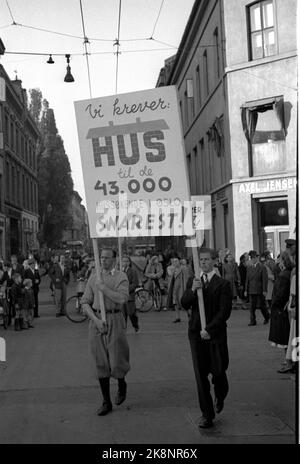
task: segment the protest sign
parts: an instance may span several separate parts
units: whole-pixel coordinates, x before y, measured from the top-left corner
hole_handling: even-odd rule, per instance
[[[91,238],[101,237],[163,235],[192,235],[192,225],[190,216],[183,206],[184,202],[189,200],[188,176],[186,171],[185,152],[180,121],[176,86],[168,86],[137,92],[116,95],[75,102],[75,108]]]

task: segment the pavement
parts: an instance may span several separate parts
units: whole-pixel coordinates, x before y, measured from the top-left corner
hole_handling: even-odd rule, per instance
[[[284,352],[269,345],[268,338],[269,325],[262,325],[262,316],[258,314],[258,326],[247,327],[249,315],[247,310],[234,310],[228,323],[228,339],[230,359],[228,374],[230,390],[224,409],[217,417],[213,428],[199,431],[197,421],[201,414],[199,409],[187,333],[187,315],[182,313],[182,323],[173,324],[174,313],[170,311],[139,314],[141,330],[137,334],[129,325],[128,329],[131,369],[127,376],[128,390],[127,400],[120,406],[115,406],[112,413],[104,417],[97,417],[96,410],[102,403],[97,381],[93,378],[87,343],[88,323],[75,324],[64,318],[56,318],[54,305],[50,295],[48,277],[43,277],[40,294],[40,318],[35,320],[35,328],[17,333],[10,327],[6,332],[0,325],[0,337],[4,337],[6,342],[6,362],[0,362],[0,443],[5,444],[152,444],[240,444],[295,444],[295,374],[277,374]],[[116,380],[112,380],[112,399],[117,389]],[[70,296],[76,291],[72,283],[67,291]]]

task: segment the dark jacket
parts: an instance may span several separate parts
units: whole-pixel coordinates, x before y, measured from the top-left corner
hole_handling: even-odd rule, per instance
[[[12,304],[14,305],[15,309],[19,309],[19,310],[23,309],[23,304],[24,290],[22,284],[13,283],[12,288],[11,286],[11,291],[10,296],[11,294]]]
[[[67,285],[69,283],[70,277],[70,271],[66,264],[65,266],[64,264],[64,272],[63,274],[61,269],[60,264],[57,263],[53,265],[49,271],[49,275],[55,287],[55,288],[59,289],[62,288],[63,284]]]
[[[205,329],[211,337],[211,342],[222,342],[227,340],[226,329],[227,326],[226,321],[230,315],[232,307],[232,295],[229,282],[215,274],[212,278],[207,288],[203,288],[203,296],[206,320],[206,325]],[[193,292],[192,289],[193,278],[190,278],[187,284],[187,287],[181,300],[182,307],[187,310],[191,308],[192,312],[189,322],[189,329],[188,331],[190,339],[200,337],[201,325],[198,302],[197,291]]]
[[[35,306],[35,303],[33,291],[30,287],[30,289],[25,288],[24,290],[23,303],[23,309],[28,310],[32,309],[33,310]]]
[[[127,271],[126,269],[126,273],[129,283],[129,297],[128,301],[134,301],[135,299],[135,290],[138,286],[139,288],[139,281],[137,272],[131,267],[128,267]]]
[[[32,282],[32,290],[37,293],[39,290],[39,285],[41,281],[41,279],[38,270],[33,270],[30,268],[24,270],[24,279],[30,279]],[[38,282],[35,281],[37,280]]]
[[[21,264],[17,263],[15,267],[12,267],[12,275],[16,273],[19,273],[23,279],[24,269],[24,268]]]
[[[253,265],[249,265],[247,268],[246,280],[245,285],[245,290],[249,295],[256,294],[262,294],[263,292],[267,292],[268,286],[268,276],[266,267],[262,263],[258,262],[255,267]]]

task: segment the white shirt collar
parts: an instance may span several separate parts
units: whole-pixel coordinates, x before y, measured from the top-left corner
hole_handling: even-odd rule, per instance
[[[214,269],[211,272],[207,273],[203,273],[205,272],[201,271],[200,279],[203,275],[204,274],[208,275],[207,276],[208,282],[210,282],[212,278],[216,273]]]

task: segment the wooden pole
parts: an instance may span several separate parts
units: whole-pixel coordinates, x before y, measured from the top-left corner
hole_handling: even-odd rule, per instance
[[[200,318],[202,330],[204,330],[206,326],[206,321],[204,304],[202,288],[197,290],[198,302]],[[193,260],[195,275],[195,277],[200,278],[201,269],[200,267],[198,251],[198,246],[193,246],[192,249]],[[200,241],[201,245],[199,246],[202,246],[204,239],[204,231],[197,231],[200,236]]]
[[[95,264],[97,279],[100,279],[101,275],[101,272],[99,254],[97,241],[96,237],[92,239],[93,246],[93,250],[94,254]],[[102,321],[106,322],[106,317],[104,301],[103,293],[99,290],[99,295],[100,309],[101,317]]]
[[[118,237],[118,245],[119,261],[119,270],[122,271],[122,246],[121,237]]]

